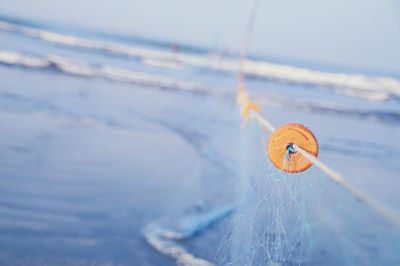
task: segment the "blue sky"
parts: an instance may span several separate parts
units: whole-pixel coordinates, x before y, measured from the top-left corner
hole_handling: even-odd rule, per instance
[[[332,1],[310,0],[261,0],[251,48],[252,53],[354,67],[358,67],[400,72],[400,2],[396,0],[338,0]],[[51,21],[139,35],[159,39],[211,47],[222,47],[235,51],[238,51],[253,0],[116,0],[112,1],[90,0],[37,0],[33,1],[21,0],[0,0],[0,13],[47,21]]]

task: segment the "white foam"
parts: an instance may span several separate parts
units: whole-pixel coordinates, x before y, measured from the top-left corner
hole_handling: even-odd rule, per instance
[[[106,65],[93,65],[83,61],[71,59],[54,55],[50,55],[45,57],[34,56],[8,51],[0,50],[0,63],[8,65],[37,69],[52,69],[64,73],[76,76],[90,78],[101,78],[113,81],[138,84],[148,86],[194,92],[203,93],[207,90],[206,89],[195,84],[167,77],[152,75],[146,73],[138,72],[126,69],[118,68]]]
[[[174,241],[169,239],[168,233],[163,232],[165,231],[156,224],[152,224],[145,227],[144,231],[144,235],[146,240],[154,249],[160,253],[168,256],[176,260],[177,265],[188,266],[212,266],[212,263],[202,259],[198,258],[191,254],[184,248],[178,244]]]
[[[332,88],[337,92],[350,96],[356,96],[372,100],[385,100],[391,97],[400,97],[400,81],[393,78],[383,77],[370,77],[365,75],[357,74],[333,73],[318,71],[295,67],[268,63],[264,62],[250,62],[246,64],[246,73],[267,77],[274,79],[282,80],[297,83],[302,83],[315,85]]]
[[[177,221],[172,221],[175,226],[169,225],[170,226],[163,225],[161,221],[151,223],[146,226],[143,231],[143,234],[146,240],[154,249],[163,254],[175,259],[178,265],[187,266],[211,266],[214,264],[204,259],[198,258],[191,254],[183,247],[176,242],[179,240],[188,239],[201,232],[213,223],[224,217],[233,211],[234,207],[232,206],[227,206],[216,210],[200,214],[194,214],[183,217]]]
[[[400,121],[400,112],[395,109],[391,109],[387,107],[383,108],[360,107],[350,106],[333,101],[323,101],[319,100],[317,101],[293,98],[269,93],[259,92],[255,92],[254,96],[258,103],[271,107],[305,111],[322,114],[333,114],[364,119],[368,119],[384,123],[389,123],[398,124]]]
[[[373,77],[360,74],[336,73],[312,70],[304,68],[262,61],[246,60],[244,64],[244,70],[245,74],[255,77],[303,84],[307,84],[329,88],[334,92],[349,96],[353,96],[375,101],[382,101],[387,99],[400,97],[400,81],[394,78],[378,76]],[[206,55],[199,55],[184,53],[174,53],[158,50],[137,47],[110,42],[91,40],[68,35],[60,34],[34,28],[16,25],[5,22],[0,22],[0,30],[4,31],[17,33],[26,36],[57,44],[101,52],[113,55],[114,54],[141,58],[143,63],[150,64],[155,64],[159,67],[176,68],[184,65],[214,69],[216,66],[221,71],[236,72],[238,69],[238,61],[230,57],[221,58],[220,56]]]
[[[24,56],[22,54],[5,51],[0,51],[0,62],[4,64],[11,65],[17,65],[25,67],[39,68],[43,68],[49,66],[49,62],[46,60],[41,59],[36,57]]]
[[[163,60],[159,60],[150,58],[146,59],[147,58],[143,59],[142,58],[142,63],[147,65],[149,66],[162,68],[177,69],[182,68],[182,66],[174,62],[167,61]]]

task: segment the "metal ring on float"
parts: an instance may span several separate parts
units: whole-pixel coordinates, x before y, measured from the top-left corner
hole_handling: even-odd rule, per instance
[[[270,138],[267,148],[267,152],[271,161],[275,166],[283,171],[290,173],[295,173],[304,171],[313,165],[311,162],[293,148],[293,143],[316,157],[318,154],[318,143],[312,132],[303,125],[294,123],[290,123],[283,126],[274,131]]]

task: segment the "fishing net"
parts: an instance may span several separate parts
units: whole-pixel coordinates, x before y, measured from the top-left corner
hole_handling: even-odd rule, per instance
[[[267,160],[265,148],[267,144],[269,134],[265,132],[255,123],[251,123],[242,131],[241,142],[240,174],[237,185],[237,208],[215,258],[215,264],[220,265],[396,265],[399,261],[399,235],[397,230],[389,225],[378,215],[367,206],[358,201],[342,188],[336,185],[312,168],[306,172],[295,174],[288,174],[276,168]]]

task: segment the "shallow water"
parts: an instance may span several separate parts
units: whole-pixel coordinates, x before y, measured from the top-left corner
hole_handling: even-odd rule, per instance
[[[244,236],[256,237],[262,243],[267,242],[260,236],[273,234],[263,225],[279,214],[268,214],[272,207],[279,203],[274,191],[278,173],[262,154],[267,136],[253,124],[242,130],[234,100],[235,70],[234,57],[221,58],[204,50],[183,50],[177,55],[171,52],[169,46],[122,39],[115,36],[63,27],[39,25],[2,18],[0,53],[0,116],[2,137],[0,141],[0,265],[172,265],[207,261],[215,264],[260,265],[268,259],[263,252],[255,253],[254,241]],[[394,77],[378,78],[382,74],[346,73],[337,77],[338,69],[319,71],[292,79],[305,70],[297,64],[294,71],[279,75],[280,66],[254,61],[249,68],[248,88],[263,106],[263,113],[277,125],[295,121],[304,124],[315,132],[320,144],[320,158],[348,177],[350,181],[393,208],[400,209],[398,182],[400,147],[394,140],[400,133],[399,81]],[[306,218],[294,224],[312,228],[302,243],[311,250],[300,258],[272,259],[283,265],[395,265],[400,262],[398,230],[392,228],[373,212],[313,168],[304,174],[281,177],[299,193],[294,200],[280,201],[295,209],[300,203]],[[315,80],[328,76],[322,83]],[[239,222],[237,217],[248,217]],[[158,245],[149,236],[156,237]]]

